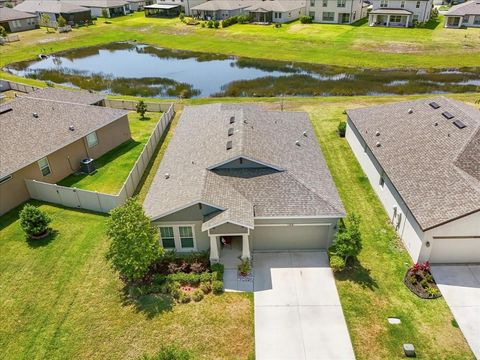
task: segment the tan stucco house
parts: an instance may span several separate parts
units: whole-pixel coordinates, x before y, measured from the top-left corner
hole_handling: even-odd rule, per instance
[[[438,97],[349,110],[346,137],[355,155],[388,214],[392,223],[414,261],[438,263],[463,263],[480,262],[480,110],[458,101],[444,97]]]
[[[288,250],[325,249],[330,245],[335,232],[337,220],[345,216],[345,211],[329,172],[307,114],[302,112],[266,111],[256,106],[240,105],[213,104],[185,108],[144,203],[145,210],[159,230],[162,247],[179,251],[210,250],[210,257],[213,262],[222,261],[223,246],[227,240],[232,247],[239,246],[241,258],[250,258],[252,250]]]
[[[64,92],[64,98],[71,101],[61,101],[41,98],[44,93],[40,93],[21,96],[0,106],[0,177],[0,215],[16,207],[30,198],[25,182],[26,179],[55,183],[80,169],[80,160],[87,158],[95,159],[131,138],[127,115],[126,111],[90,105],[89,102],[98,100],[98,96],[85,92]],[[57,89],[54,94],[59,94]]]

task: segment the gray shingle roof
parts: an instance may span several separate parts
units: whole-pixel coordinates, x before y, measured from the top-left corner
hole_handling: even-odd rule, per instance
[[[445,15],[446,16],[455,16],[476,15],[480,15],[480,0],[472,0],[464,3],[453,6]]]
[[[226,11],[230,10],[243,9],[250,6],[259,0],[210,0],[212,1],[205,2],[196,6],[192,7],[191,10],[204,11],[213,11],[226,10]]]
[[[101,107],[39,99],[25,98],[20,97],[0,106],[0,156],[0,177],[8,175],[70,144],[92,132],[117,120],[128,113],[127,111]],[[68,130],[72,124],[75,131]],[[1,112],[11,108],[13,110],[3,113]],[[39,117],[33,117],[34,112]]]
[[[33,14],[13,9],[11,9],[7,7],[4,7],[0,9],[0,22],[3,22],[17,20],[32,18],[36,18],[37,16]]]
[[[121,0],[63,0],[71,3],[75,3],[81,6],[91,8],[91,7],[106,8],[121,7],[129,4],[125,1]]]
[[[476,211],[480,210],[480,178],[479,174],[480,158],[480,111],[463,103],[443,97],[424,99],[351,110],[346,111],[349,117],[395,187],[423,230],[429,229]],[[452,123],[460,119],[467,127],[460,129]],[[455,118],[448,120],[441,114],[448,111]],[[430,106],[431,101],[441,106],[437,110]]]
[[[245,10],[252,12],[271,12],[269,11],[284,12],[291,11],[297,9],[306,7],[306,2],[302,0],[271,0],[269,1],[258,1],[253,4]]]
[[[370,14],[384,14],[403,15],[409,15],[414,14],[410,11],[405,9],[387,8],[379,8],[381,9],[377,9],[370,12]]]
[[[185,108],[144,203],[146,214],[155,219],[199,202],[212,205],[224,211],[206,219],[203,230],[222,224],[226,221],[252,228],[254,216],[270,217],[281,216],[343,216],[345,212],[319,147],[312,127],[306,113],[265,111],[256,106],[216,104]],[[223,170],[221,165],[239,158],[269,165],[260,169]],[[228,140],[232,141],[232,148],[227,151],[226,144]],[[227,136],[229,127],[235,129],[232,136]],[[234,124],[229,123],[234,116]],[[168,180],[164,174],[169,174]]]
[[[17,96],[22,97],[51,100],[57,101],[68,102],[87,105],[91,105],[101,101],[105,99],[104,95],[87,91],[71,91],[48,87],[47,88],[43,88],[27,94],[22,94],[18,93]]]
[[[63,1],[51,0],[26,0],[13,8],[16,10],[23,11],[31,13],[37,13],[42,12],[59,14],[62,13],[76,13],[88,11],[90,10],[77,4]]]

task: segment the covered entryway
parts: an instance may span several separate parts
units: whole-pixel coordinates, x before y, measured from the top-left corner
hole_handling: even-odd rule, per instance
[[[464,238],[461,237],[457,238],[433,238],[431,243],[432,248],[429,261],[432,263],[480,263],[480,238],[468,237]]]
[[[281,224],[263,225],[257,224],[251,232],[252,244],[254,250],[266,250],[270,251],[277,250],[315,250],[326,249],[330,244],[330,224]]]
[[[446,16],[445,25],[445,27],[450,27],[457,28],[461,27],[462,23],[462,17],[458,16]]]

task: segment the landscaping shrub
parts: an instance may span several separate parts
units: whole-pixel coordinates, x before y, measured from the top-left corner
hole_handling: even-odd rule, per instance
[[[190,263],[190,267],[191,271],[198,274],[199,273],[201,273],[205,271],[205,265],[203,263],[195,261],[191,265]]]
[[[0,37],[6,37],[7,35],[6,29],[2,26],[0,26]]]
[[[359,225],[360,227],[360,217],[354,213],[352,213],[347,216],[346,223],[342,220],[339,221],[337,227],[338,227],[331,251],[334,255],[341,257],[347,262],[349,258],[355,258],[359,254],[362,249],[362,240]]]
[[[152,278],[152,282],[156,284],[161,285],[165,283],[168,277],[162,274],[155,274]]]
[[[334,272],[340,272],[344,270],[345,268],[345,261],[342,257],[335,255],[334,255],[330,257],[330,266]]]
[[[235,18],[237,18],[237,22],[241,24],[246,24],[252,21],[252,15],[240,15]]]
[[[183,22],[185,18],[185,14],[182,12],[181,14],[180,12],[179,19]]]
[[[188,303],[192,300],[191,299],[190,295],[180,290],[180,294],[177,299],[178,302],[183,304]]]
[[[225,19],[222,22],[222,28],[225,28],[234,24],[238,23],[238,17],[236,16],[232,16],[232,17]]]
[[[217,294],[222,294],[224,291],[223,285],[223,281],[216,280],[212,282],[212,290],[214,294],[219,295]]]
[[[301,16],[300,18],[300,22],[303,24],[311,24],[313,21],[313,17],[309,16]]]
[[[338,125],[338,135],[342,138],[344,138],[346,133],[346,122],[344,121],[340,121],[340,123]]]
[[[143,360],[188,360],[192,359],[190,352],[187,351],[182,349],[179,349],[173,346],[167,346],[169,347],[162,348],[159,352],[152,356],[143,355],[140,359]]]
[[[65,18],[61,16],[59,16],[57,20],[57,23],[59,27],[65,27],[67,24],[67,22]]]
[[[192,294],[192,299],[196,302],[197,302],[201,301],[204,297],[204,292],[200,289],[196,289]]]
[[[212,273],[216,273],[216,277],[214,279],[212,275],[213,280],[218,280],[222,281],[223,279],[224,269],[224,265],[220,263],[215,263],[210,266],[210,271],[211,269]]]
[[[147,106],[145,102],[142,100],[140,100],[136,105],[136,111],[139,115],[140,114],[141,119],[145,119],[145,114],[147,110]]]
[[[212,285],[210,281],[206,282],[201,282],[199,287],[203,292],[206,295],[212,291]]]
[[[248,259],[244,259],[246,260],[242,260],[242,261],[238,266],[238,271],[239,271],[241,275],[245,276],[251,271],[251,267],[250,262]]]
[[[211,20],[210,19],[207,23],[207,27],[209,28],[213,28],[214,26],[214,22]]]
[[[48,227],[51,221],[51,219],[47,214],[36,207],[30,204],[26,204],[21,211],[19,216],[20,218],[20,224],[23,230],[29,237],[36,236],[40,236],[44,234],[48,231]]]
[[[201,281],[201,279],[200,275],[192,273],[186,273],[178,272],[180,273],[171,274],[167,276],[169,282],[170,281],[177,282],[181,284],[182,285],[197,286]]]
[[[220,23],[217,19],[216,21],[215,19],[214,24],[215,29],[218,29],[220,25]]]

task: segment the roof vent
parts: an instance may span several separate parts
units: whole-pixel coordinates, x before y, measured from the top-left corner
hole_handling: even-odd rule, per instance
[[[72,125],[70,125],[69,128],[70,131],[74,131],[75,129],[76,128]]]
[[[300,141],[297,140],[295,143],[295,145],[300,146]]]
[[[38,118],[39,117],[38,113],[35,112],[32,114],[34,118]]]
[[[434,126],[438,126],[438,122],[436,122],[435,121]]]
[[[408,110],[408,114],[412,114],[413,113],[413,109],[411,108],[409,109]]]
[[[170,174],[169,173],[165,173],[164,177],[166,178],[164,179],[169,179],[170,178]]]
[[[234,129],[233,128],[229,128],[228,131],[228,136],[233,136],[234,134]]]
[[[378,141],[376,144],[376,147],[380,147],[381,145],[380,141],[379,143]]]
[[[304,137],[307,137],[307,131],[304,131],[303,134]]]
[[[461,120],[457,120],[452,123],[457,127],[457,128],[462,129],[466,127],[466,126]]]
[[[8,107],[0,110],[0,114],[4,114],[9,112],[13,110],[11,107]]]
[[[449,120],[454,118],[454,116],[447,111],[446,111],[441,114],[447,119],[449,119]]]
[[[230,124],[234,124],[235,122],[235,117],[233,116],[231,117],[230,118]]]
[[[441,107],[440,106],[438,103],[434,102],[430,102],[429,104],[433,109],[437,109]]]
[[[232,141],[227,141],[226,146],[226,150],[228,150],[232,149],[233,143],[232,145]]]
[[[378,129],[375,134],[376,136],[380,136],[380,133]]]

